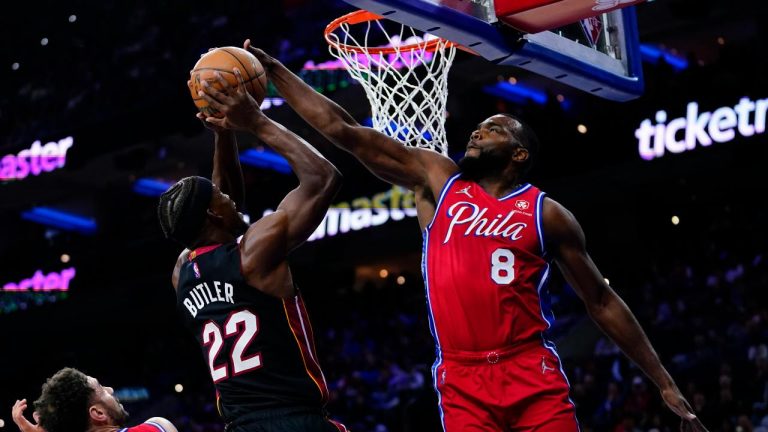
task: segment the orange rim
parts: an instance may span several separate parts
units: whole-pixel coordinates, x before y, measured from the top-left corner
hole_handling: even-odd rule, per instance
[[[457,46],[461,48],[459,45],[441,38],[437,38],[425,43],[410,44],[397,47],[361,47],[339,43],[331,39],[330,34],[339,28],[344,23],[352,25],[384,19],[385,17],[363,10],[358,10],[338,18],[327,25],[324,31],[324,36],[328,44],[343,52],[354,52],[362,54],[368,53],[374,55],[380,54],[383,55],[395,54],[399,52],[414,50],[423,50],[427,52],[435,52],[441,42],[447,47]]]

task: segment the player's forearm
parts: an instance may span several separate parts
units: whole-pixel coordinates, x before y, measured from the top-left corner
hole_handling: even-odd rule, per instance
[[[358,126],[358,124],[350,114],[337,104],[316,91],[278,61],[270,70],[269,78],[289,105],[305,120],[333,143],[344,150],[351,151],[356,144],[364,144],[352,139],[345,139],[345,130],[350,127]]]
[[[634,315],[620,297],[611,290],[605,292],[605,298],[600,302],[588,308],[590,316],[606,335],[610,337],[629,358],[638,365],[659,389],[674,387],[675,383],[662,364],[658,356]]]
[[[244,199],[244,183],[242,170],[239,159],[239,155],[234,131],[215,132],[215,144],[213,170],[212,179],[215,184],[235,202],[238,207],[242,206]]]
[[[340,175],[337,169],[315,149],[305,141],[278,123],[262,115],[255,121],[254,134],[261,140],[285,158],[303,185],[320,190],[329,186],[335,187],[340,179]]]

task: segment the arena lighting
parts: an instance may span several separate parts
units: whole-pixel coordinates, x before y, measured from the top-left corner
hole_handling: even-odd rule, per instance
[[[21,215],[23,219],[49,226],[59,228],[65,230],[79,232],[83,234],[94,234],[97,230],[97,225],[95,220],[81,216],[50,208],[46,207],[35,207],[30,210],[23,212]]]
[[[409,134],[409,130],[406,126],[400,125],[394,121],[390,121],[388,129],[384,132],[390,135],[389,131],[399,131],[398,135],[394,138],[404,141]],[[365,126],[374,128],[381,131],[381,128],[374,125],[372,117],[368,117],[363,120],[361,124]],[[432,139],[432,135],[427,130],[422,133],[425,139],[430,140]]]
[[[414,57],[412,60],[412,65],[408,65],[407,56],[403,56],[402,60],[398,60],[396,54],[382,55],[374,55],[358,54],[356,61],[362,65],[366,65],[379,63],[384,64],[389,64],[396,69],[400,69],[406,66],[411,66],[421,62]],[[413,35],[403,41],[398,34],[391,37],[390,43],[382,46],[384,48],[405,46],[420,43],[422,44],[437,37],[427,34],[423,37]],[[345,63],[337,59],[315,64],[313,60],[309,60],[303,65],[303,70],[346,70]],[[427,51],[424,55],[424,63],[430,63],[434,54]]]
[[[278,107],[284,104],[284,99],[277,97],[268,97],[263,100],[259,108],[263,111],[269,109],[273,107]]]
[[[719,108],[711,112],[701,112],[697,102],[691,102],[687,105],[686,116],[669,120],[666,110],[661,110],[656,113],[654,125],[651,119],[644,119],[634,133],[638,141],[638,149],[640,157],[646,160],[650,160],[664,156],[667,151],[673,153],[680,153],[692,150],[698,145],[704,147],[711,146],[713,142],[724,143],[731,141],[737,137],[736,131],[743,137],[748,137],[765,132],[766,122],[766,116],[768,112],[768,98],[753,101],[748,97],[743,97],[734,107],[727,106]]]
[[[354,199],[349,202],[342,202],[334,205],[329,209],[324,218],[307,241],[314,241],[320,239],[362,230],[368,228],[382,225],[387,222],[403,220],[407,217],[412,218],[416,216],[415,197],[413,192],[398,186],[393,186],[390,190],[376,194],[372,198],[362,197]],[[264,211],[263,216],[271,214],[274,210],[269,209]]]
[[[389,274],[388,270],[386,269],[381,269],[379,273],[379,276],[382,278],[387,278]]]
[[[502,81],[495,84],[484,86],[483,91],[488,94],[516,103],[524,103],[529,100],[534,102],[540,105],[544,105],[547,101],[548,97],[544,91],[527,86],[519,83],[513,84],[507,81]]]
[[[3,284],[2,292],[39,292],[62,291],[68,291],[70,282],[75,276],[76,272],[74,267],[70,267],[59,272],[51,272],[45,275],[42,270],[37,270],[31,278],[24,279],[17,283],[10,282]]]
[[[133,184],[133,191],[140,195],[152,197],[158,197],[172,186],[172,183],[165,182],[160,180],[147,178],[139,178]]]
[[[122,402],[135,402],[149,399],[149,392],[147,388],[141,387],[130,387],[126,388],[122,388],[114,390],[114,395]]]
[[[671,53],[657,46],[648,44],[640,44],[640,51],[642,59],[647,62],[656,65],[662,57],[664,61],[677,71],[681,71],[688,68],[689,64],[687,59]]]
[[[67,151],[73,146],[73,139],[71,136],[60,139],[56,142],[49,142],[43,146],[39,140],[33,142],[30,148],[22,150],[16,155],[10,154],[3,157],[0,161],[0,181],[7,180],[20,180],[25,178],[30,175],[36,176],[44,172],[49,172],[65,166]]]
[[[249,149],[240,154],[240,161],[244,164],[261,168],[267,168],[282,173],[287,174],[293,172],[287,160],[278,154],[272,151],[264,150]]]

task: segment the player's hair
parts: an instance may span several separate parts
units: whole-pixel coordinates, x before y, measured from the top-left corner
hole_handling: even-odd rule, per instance
[[[499,114],[505,116],[513,120],[517,123],[517,127],[513,128],[512,131],[514,133],[515,137],[522,147],[528,150],[529,156],[523,165],[521,174],[525,175],[530,171],[533,166],[535,161],[538,157],[539,147],[539,141],[538,137],[531,127],[524,121],[518,117],[507,113]]]
[[[209,207],[212,195],[213,185],[210,180],[196,176],[190,176],[182,179],[161,195],[158,207],[158,216],[162,230],[166,238],[172,239],[180,243],[187,248],[191,248],[198,239],[206,221],[206,211]]]
[[[88,383],[87,376],[78,370],[71,368],[63,368],[51,377],[43,384],[41,396],[34,402],[34,409],[38,413],[40,426],[47,432],[85,432],[89,426],[89,408],[95,391]]]

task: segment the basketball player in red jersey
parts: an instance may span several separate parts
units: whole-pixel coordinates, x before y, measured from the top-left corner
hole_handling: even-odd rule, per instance
[[[12,419],[22,432],[177,432],[175,426],[168,420],[158,417],[151,418],[139,425],[129,428],[123,427],[128,419],[128,414],[115,396],[112,388],[103,386],[98,380],[72,368],[64,368],[49,378],[43,386],[41,397],[34,403],[35,409],[34,417],[36,423],[30,422],[23,414],[27,407],[26,399],[16,401],[12,409]]]
[[[407,147],[392,138],[357,123],[344,109],[306,85],[283,65],[246,41],[245,47],[255,54],[286,101],[310,124],[339,147],[353,154],[373,173],[385,181],[415,190],[419,223],[424,233],[423,273],[425,281],[431,330],[437,344],[437,359],[433,367],[433,383],[438,394],[443,427],[447,432],[482,431],[578,432],[573,404],[568,397],[569,386],[553,344],[543,337],[553,318],[542,299],[553,261],[584,302],[591,319],[656,383],[667,406],[682,418],[682,430],[706,431],[659,359],[633,314],[619,296],[609,287],[587,253],[583,230],[569,211],[535,187],[522,181],[536,151],[536,136],[523,122],[512,116],[501,114],[485,119],[470,136],[465,155],[458,165],[448,158],[433,151]]]

